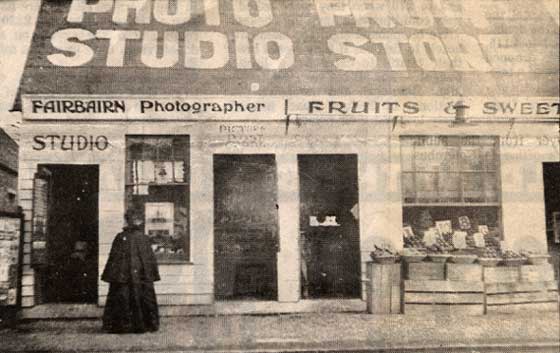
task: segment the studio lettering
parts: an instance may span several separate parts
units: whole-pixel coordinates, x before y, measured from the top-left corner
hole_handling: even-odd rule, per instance
[[[235,0],[230,3],[217,0],[189,0],[185,1],[155,0],[138,2],[128,1],[100,0],[93,4],[85,0],[73,0],[64,18],[69,26],[56,31],[50,36],[51,52],[45,57],[50,64],[60,67],[102,66],[111,67],[135,66],[155,69],[174,68],[213,70],[232,68],[238,70],[258,69],[271,70],[295,70],[310,64],[297,60],[316,51],[326,54],[324,60],[316,60],[312,65],[319,65],[318,69],[346,71],[418,71],[533,72],[534,46],[528,47],[510,33],[503,33],[493,14],[510,11],[507,7],[489,4],[484,8],[433,0],[411,1],[404,0],[364,1],[329,0],[301,0],[301,9],[309,12],[312,22],[300,23],[288,21],[285,14],[271,4],[271,0]],[[296,29],[300,26],[310,26],[310,31],[322,33],[311,42],[307,42]],[[516,50],[525,55],[512,56],[507,53]],[[225,18],[222,12],[230,10],[233,16]],[[193,31],[192,27],[199,27],[199,21],[205,29]],[[466,27],[472,29],[467,34],[461,30]],[[90,24],[95,15],[95,25]]]
[[[97,136],[73,135],[37,135],[33,137],[33,143],[32,148],[37,151],[48,150],[53,151],[57,150],[64,151],[105,151],[110,145],[108,138],[102,135]]]

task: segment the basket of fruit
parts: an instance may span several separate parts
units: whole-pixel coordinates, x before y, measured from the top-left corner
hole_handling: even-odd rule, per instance
[[[491,247],[481,250],[478,254],[478,263],[486,267],[494,267],[498,265],[502,260],[502,259],[499,252],[496,248]]]
[[[429,253],[428,257],[430,261],[437,263],[445,263],[451,256],[450,254],[446,253]]]
[[[392,264],[396,262],[398,258],[398,253],[388,247],[382,246],[384,247],[379,247],[375,244],[375,249],[370,255],[371,259],[376,263],[381,264]]]
[[[470,264],[474,263],[477,259],[477,255],[471,254],[452,254],[450,261],[457,264]]]
[[[494,267],[498,265],[502,260],[502,259],[497,257],[491,258],[484,258],[478,257],[478,263],[483,266],[486,267]]]
[[[444,240],[440,238],[437,243],[432,245],[427,248],[428,256],[429,260],[433,262],[441,263],[445,263],[449,259],[451,255],[448,251],[452,249]]]
[[[512,250],[506,250],[503,254],[502,256],[503,260],[503,264],[506,266],[519,266],[527,262],[527,258],[520,254]]]
[[[415,263],[423,261],[426,257],[427,255],[425,250],[424,249],[412,248],[404,248],[403,250],[403,254],[402,258],[404,262],[409,263]]]
[[[526,251],[522,253],[523,256],[527,258],[528,263],[532,265],[542,265],[548,263],[551,255],[530,251]]]
[[[418,236],[414,235],[409,237],[404,238],[404,247],[407,248],[417,248],[421,249],[426,247],[426,246],[422,238]]]

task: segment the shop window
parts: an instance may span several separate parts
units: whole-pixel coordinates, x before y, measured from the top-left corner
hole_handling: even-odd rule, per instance
[[[486,233],[487,227],[490,234],[501,238],[500,223],[500,199],[498,139],[494,137],[468,136],[407,136],[401,138],[402,191],[403,199],[403,222],[405,227],[416,234],[421,235],[431,228],[435,228],[437,222],[449,221],[453,230],[465,232],[470,236],[481,230]],[[460,219],[468,220],[470,224],[461,224]]]
[[[190,260],[190,229],[189,225],[190,213],[190,186],[189,182],[190,160],[190,143],[189,136],[127,136],[126,143],[126,209],[134,209],[144,215],[145,223],[145,233],[150,237],[155,254],[160,263],[184,262]]]

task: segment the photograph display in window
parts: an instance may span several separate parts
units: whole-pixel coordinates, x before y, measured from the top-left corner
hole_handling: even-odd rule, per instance
[[[189,225],[189,136],[127,136],[126,184],[126,203],[127,209],[134,208],[145,216],[145,234],[151,238],[153,248],[159,262],[189,261],[189,249],[190,236]]]

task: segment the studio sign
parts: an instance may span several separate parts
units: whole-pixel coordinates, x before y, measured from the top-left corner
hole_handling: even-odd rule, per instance
[[[32,148],[37,151],[46,150],[79,151],[105,151],[109,146],[109,142],[107,137],[102,135],[97,136],[73,135],[36,135],[33,139],[33,143]]]

